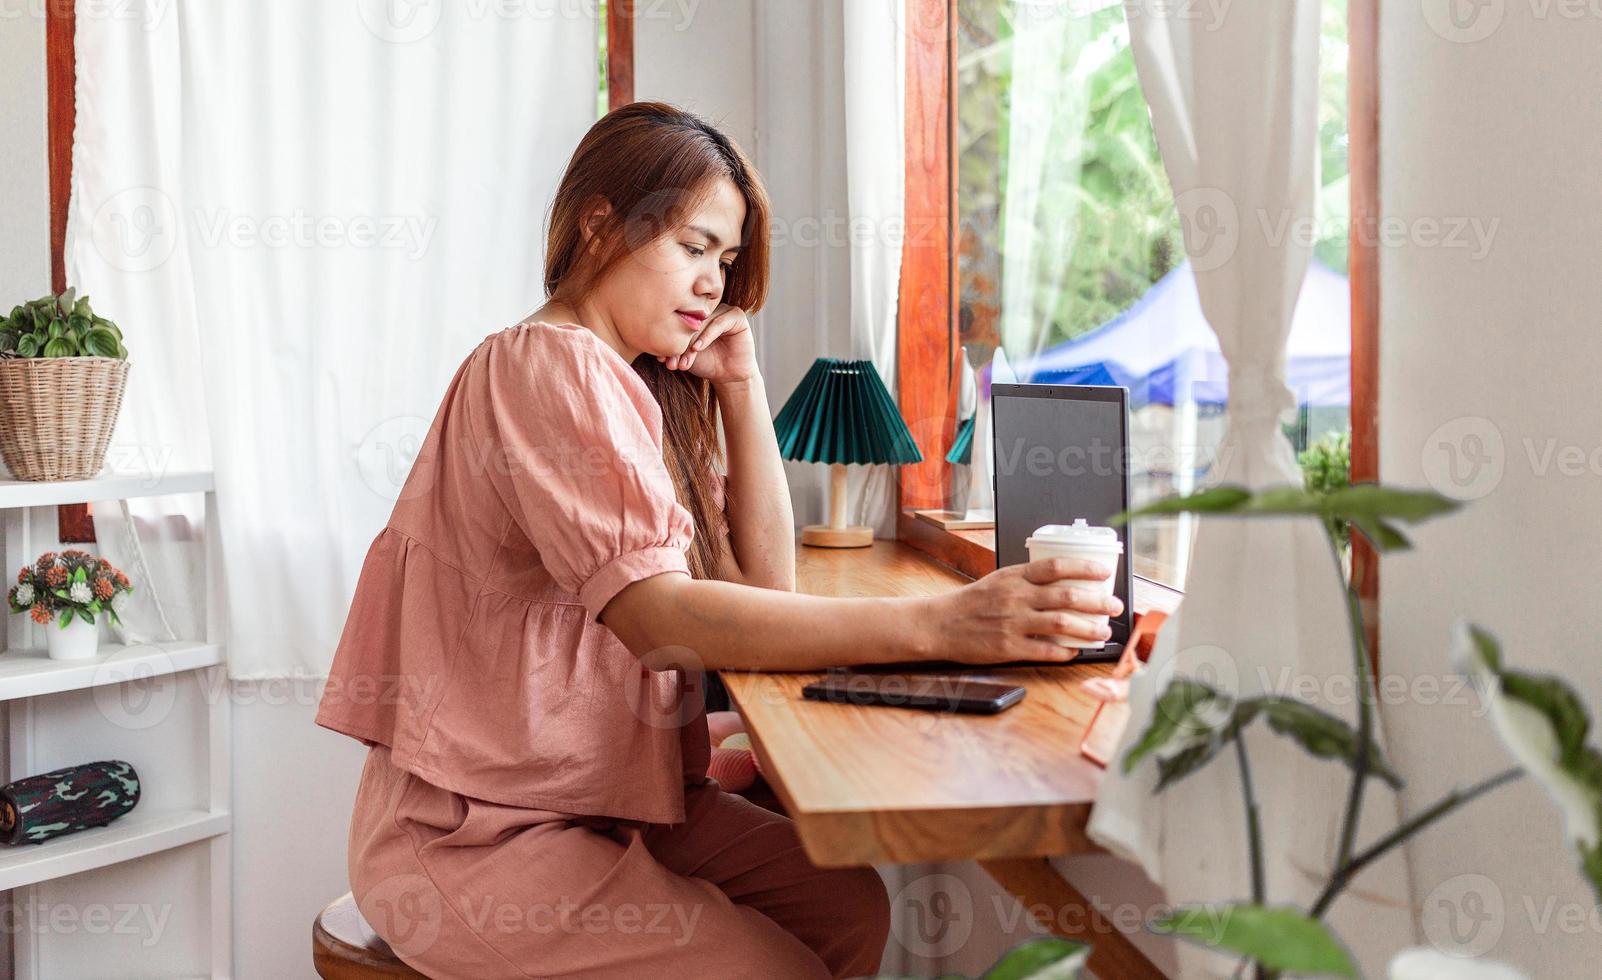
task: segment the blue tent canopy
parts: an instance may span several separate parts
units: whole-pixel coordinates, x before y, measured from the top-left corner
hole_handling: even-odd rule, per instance
[[[1124,386],[1130,388],[1132,405],[1185,403],[1186,396],[1200,404],[1224,404],[1227,400],[1227,365],[1201,308],[1195,277],[1187,260],[1155,284],[1128,310],[1092,331],[1011,365],[1021,382]],[[1314,259],[1310,264],[1294,314],[1287,350],[1287,382],[1300,404],[1316,407],[1349,406],[1350,298],[1348,279]],[[981,381],[988,396],[989,368]]]

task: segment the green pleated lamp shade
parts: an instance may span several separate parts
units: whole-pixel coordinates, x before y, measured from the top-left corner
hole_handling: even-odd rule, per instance
[[[976,416],[971,416],[961,422],[954,437],[952,447],[945,458],[948,462],[966,465],[970,464]]]
[[[774,420],[781,456],[786,459],[830,464],[828,523],[803,526],[800,540],[803,545],[831,548],[871,547],[874,527],[846,523],[847,464],[901,464],[922,462],[922,455],[871,361],[818,358]]]
[[[818,358],[774,420],[781,457],[800,461],[847,464],[901,464],[922,462],[922,455],[876,369],[870,360]]]

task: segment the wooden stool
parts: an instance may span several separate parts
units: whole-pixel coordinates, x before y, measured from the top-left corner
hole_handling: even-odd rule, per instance
[[[318,975],[326,980],[395,980],[400,977],[409,980],[426,980],[425,975],[413,969],[396,956],[386,942],[373,931],[360,912],[351,893],[347,892],[323,909],[314,922],[312,940],[314,967]]]

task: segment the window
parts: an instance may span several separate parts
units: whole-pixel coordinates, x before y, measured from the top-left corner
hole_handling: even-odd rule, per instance
[[[945,385],[947,410],[959,424],[986,397],[989,381],[1125,385],[1131,390],[1131,476],[1135,505],[1202,485],[1216,464],[1224,427],[1225,367],[1200,312],[1167,180],[1136,71],[1123,5],[1115,0],[911,0],[927,22],[949,9],[950,120],[953,242],[951,372],[974,371],[976,397],[961,400],[962,383],[924,378],[932,386]],[[1348,428],[1350,324],[1348,252],[1347,1],[1325,3],[1320,104],[1321,191],[1317,207],[1314,256],[1293,333],[1288,376],[1300,406],[1286,433],[1297,450]],[[1131,556],[1136,574],[1182,589],[1195,523],[1186,516],[1138,523]],[[959,508],[987,495],[962,486],[960,468],[945,501]],[[935,326],[904,314],[903,330],[927,336]],[[909,115],[917,111],[915,79],[909,79]],[[909,165],[909,222],[917,192]],[[923,276],[915,262],[903,275]],[[910,72],[923,62],[909,52]]]

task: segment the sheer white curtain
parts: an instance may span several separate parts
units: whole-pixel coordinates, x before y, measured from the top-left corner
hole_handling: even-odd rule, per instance
[[[1276,238],[1274,229],[1295,228],[1312,215],[1316,182],[1316,122],[1320,5],[1318,0],[1241,0],[1217,23],[1161,14],[1139,0],[1127,0],[1135,58],[1197,276],[1202,305],[1230,364],[1229,424],[1218,481],[1258,487],[1301,482],[1290,447],[1280,432],[1280,417],[1294,402],[1284,383],[1284,346],[1310,250],[1296,235]],[[1254,521],[1202,519],[1184,604],[1132,689],[1132,717],[1119,752],[1121,756],[1145,728],[1155,693],[1174,674],[1193,675],[1250,696],[1270,690],[1306,697],[1347,718],[1355,718],[1350,649],[1340,583],[1320,527],[1313,520]],[[1223,759],[1154,796],[1155,765],[1145,765],[1128,778],[1109,768],[1093,816],[1090,835],[1110,850],[1139,862],[1174,902],[1247,900],[1250,894],[1245,825],[1236,767]],[[1257,725],[1247,739],[1264,826],[1268,900],[1309,906],[1334,858],[1347,778],[1335,763],[1316,762]],[[1366,976],[1380,976],[1390,955],[1413,942],[1406,870],[1398,859],[1373,865],[1333,907],[1331,921],[1356,954]],[[1376,788],[1365,801],[1359,846],[1394,827],[1398,807],[1389,792]],[[1185,976],[1231,976],[1238,963],[1184,948]]]
[[[148,0],[139,15],[77,19],[78,111],[67,250],[69,281],[123,328],[130,353],[129,387],[109,462],[114,468],[209,467],[215,472],[227,583],[231,677],[324,676],[366,548],[386,519],[451,374],[478,340],[511,324],[542,301],[543,219],[562,167],[596,112],[596,22],[587,5],[488,6],[287,0],[266,4]],[[130,559],[130,529],[140,532],[164,606],[200,595],[195,562],[163,556],[190,546],[201,515],[198,498],[137,501],[127,517],[110,501],[94,507],[103,549]],[[131,629],[140,636],[166,636],[161,611],[146,608]]]
[[[850,245],[852,359],[871,359],[893,398],[897,395],[897,309],[904,226],[904,196],[905,4],[897,0],[841,0],[844,14],[844,55],[848,237]],[[849,522],[874,527],[876,537],[895,538],[896,467],[889,465],[848,467]]]
[[[1081,209],[1063,206],[1082,194],[1080,181],[1091,88],[1088,76],[1117,50],[1107,37],[1096,47],[1090,46],[1091,24],[1079,4],[1017,3],[1009,12],[1013,20],[1010,53],[1013,82],[1008,93],[1009,125],[1005,149],[1005,183],[1002,210],[1000,341],[1007,359],[1031,361],[1049,338],[1070,256],[1076,242]]]

